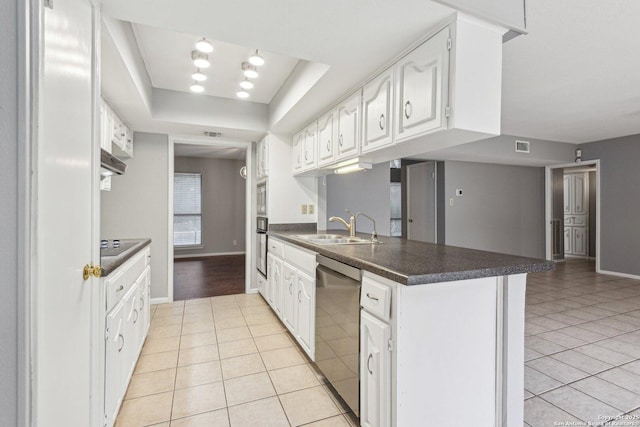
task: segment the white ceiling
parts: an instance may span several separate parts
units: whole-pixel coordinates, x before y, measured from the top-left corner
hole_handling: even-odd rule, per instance
[[[174,156],[179,157],[188,157],[211,158],[220,159],[243,160],[246,158],[246,148],[231,147],[227,147],[207,145],[188,144],[184,143],[179,143],[174,145]]]
[[[327,109],[428,31],[430,27],[446,18],[452,11],[442,5],[424,0],[327,0],[323,1],[273,0],[268,2],[256,0],[212,1],[184,0],[178,3],[172,0],[108,0],[102,4],[103,15],[134,23],[137,36],[142,25],[154,32],[191,34],[242,46],[244,56],[256,48],[288,58],[297,58],[316,63],[327,64],[330,68],[311,89],[268,128],[272,131],[293,133]],[[503,47],[503,82],[502,133],[540,139],[577,143],[640,133],[640,27],[637,23],[640,12],[640,2],[633,0],[538,0],[526,3],[528,34],[509,41]],[[177,89],[177,82],[186,71],[175,71],[174,83],[162,83],[159,75],[187,59],[194,36],[185,36],[185,44],[154,38],[139,43],[152,83]],[[172,123],[150,119],[138,100],[126,100],[132,105],[127,114],[133,127],[151,131],[170,128]],[[236,125],[222,131],[228,135],[260,136],[255,132],[247,132]],[[239,74],[228,78],[234,92],[239,80]],[[270,113],[283,94],[277,92],[269,107]],[[179,125],[182,132],[189,132],[189,125],[182,120]],[[205,127],[201,123],[190,130],[200,132]]]
[[[133,23],[132,28],[153,87],[191,93],[189,87],[193,82],[190,76],[196,69],[191,62],[191,53],[197,40],[202,39],[202,36],[184,33]],[[236,93],[239,89],[239,84],[244,78],[240,65],[256,50],[233,44],[210,40],[214,45],[214,51],[208,55],[212,67],[200,70],[209,78],[201,84],[206,88],[202,95],[237,99]],[[265,60],[265,64],[258,68],[259,77],[253,80],[255,87],[249,91],[251,101],[268,104],[287,78],[299,60],[260,50],[260,54]]]

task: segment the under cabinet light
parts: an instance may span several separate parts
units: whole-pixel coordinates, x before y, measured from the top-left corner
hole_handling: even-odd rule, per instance
[[[336,174],[345,174],[358,171],[367,170],[372,168],[372,164],[370,163],[360,162],[361,163],[356,163],[341,167],[334,170],[335,175]]]

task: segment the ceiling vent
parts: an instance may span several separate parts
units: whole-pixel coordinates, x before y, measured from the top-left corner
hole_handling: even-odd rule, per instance
[[[516,140],[515,143],[515,151],[519,153],[530,153],[530,143],[531,142],[527,141]]]
[[[210,137],[218,137],[222,136],[222,134],[221,132],[205,131],[204,130],[204,135]]]

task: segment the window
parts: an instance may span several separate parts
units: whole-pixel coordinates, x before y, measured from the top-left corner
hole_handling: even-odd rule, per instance
[[[174,173],[174,246],[180,247],[199,246],[202,244],[201,235],[202,223],[201,200],[201,175],[196,173]]]

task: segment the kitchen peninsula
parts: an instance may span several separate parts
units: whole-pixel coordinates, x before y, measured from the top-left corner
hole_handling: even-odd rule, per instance
[[[361,426],[388,426],[439,425],[464,426],[472,419],[477,426],[509,426],[521,424],[523,415],[524,310],[527,273],[553,270],[553,263],[542,260],[401,239],[381,237],[379,243],[359,244],[315,244],[299,232],[270,231],[269,238],[295,248],[300,248],[361,270],[359,359],[356,367],[344,356],[344,365],[360,377],[359,409]],[[314,362],[321,363],[330,356],[316,344]],[[314,325],[315,333],[322,335],[325,325]],[[340,353],[336,350],[338,357],[333,356],[332,364],[341,364]],[[336,349],[327,338],[328,347]],[[286,289],[282,288],[282,293],[286,299]]]

